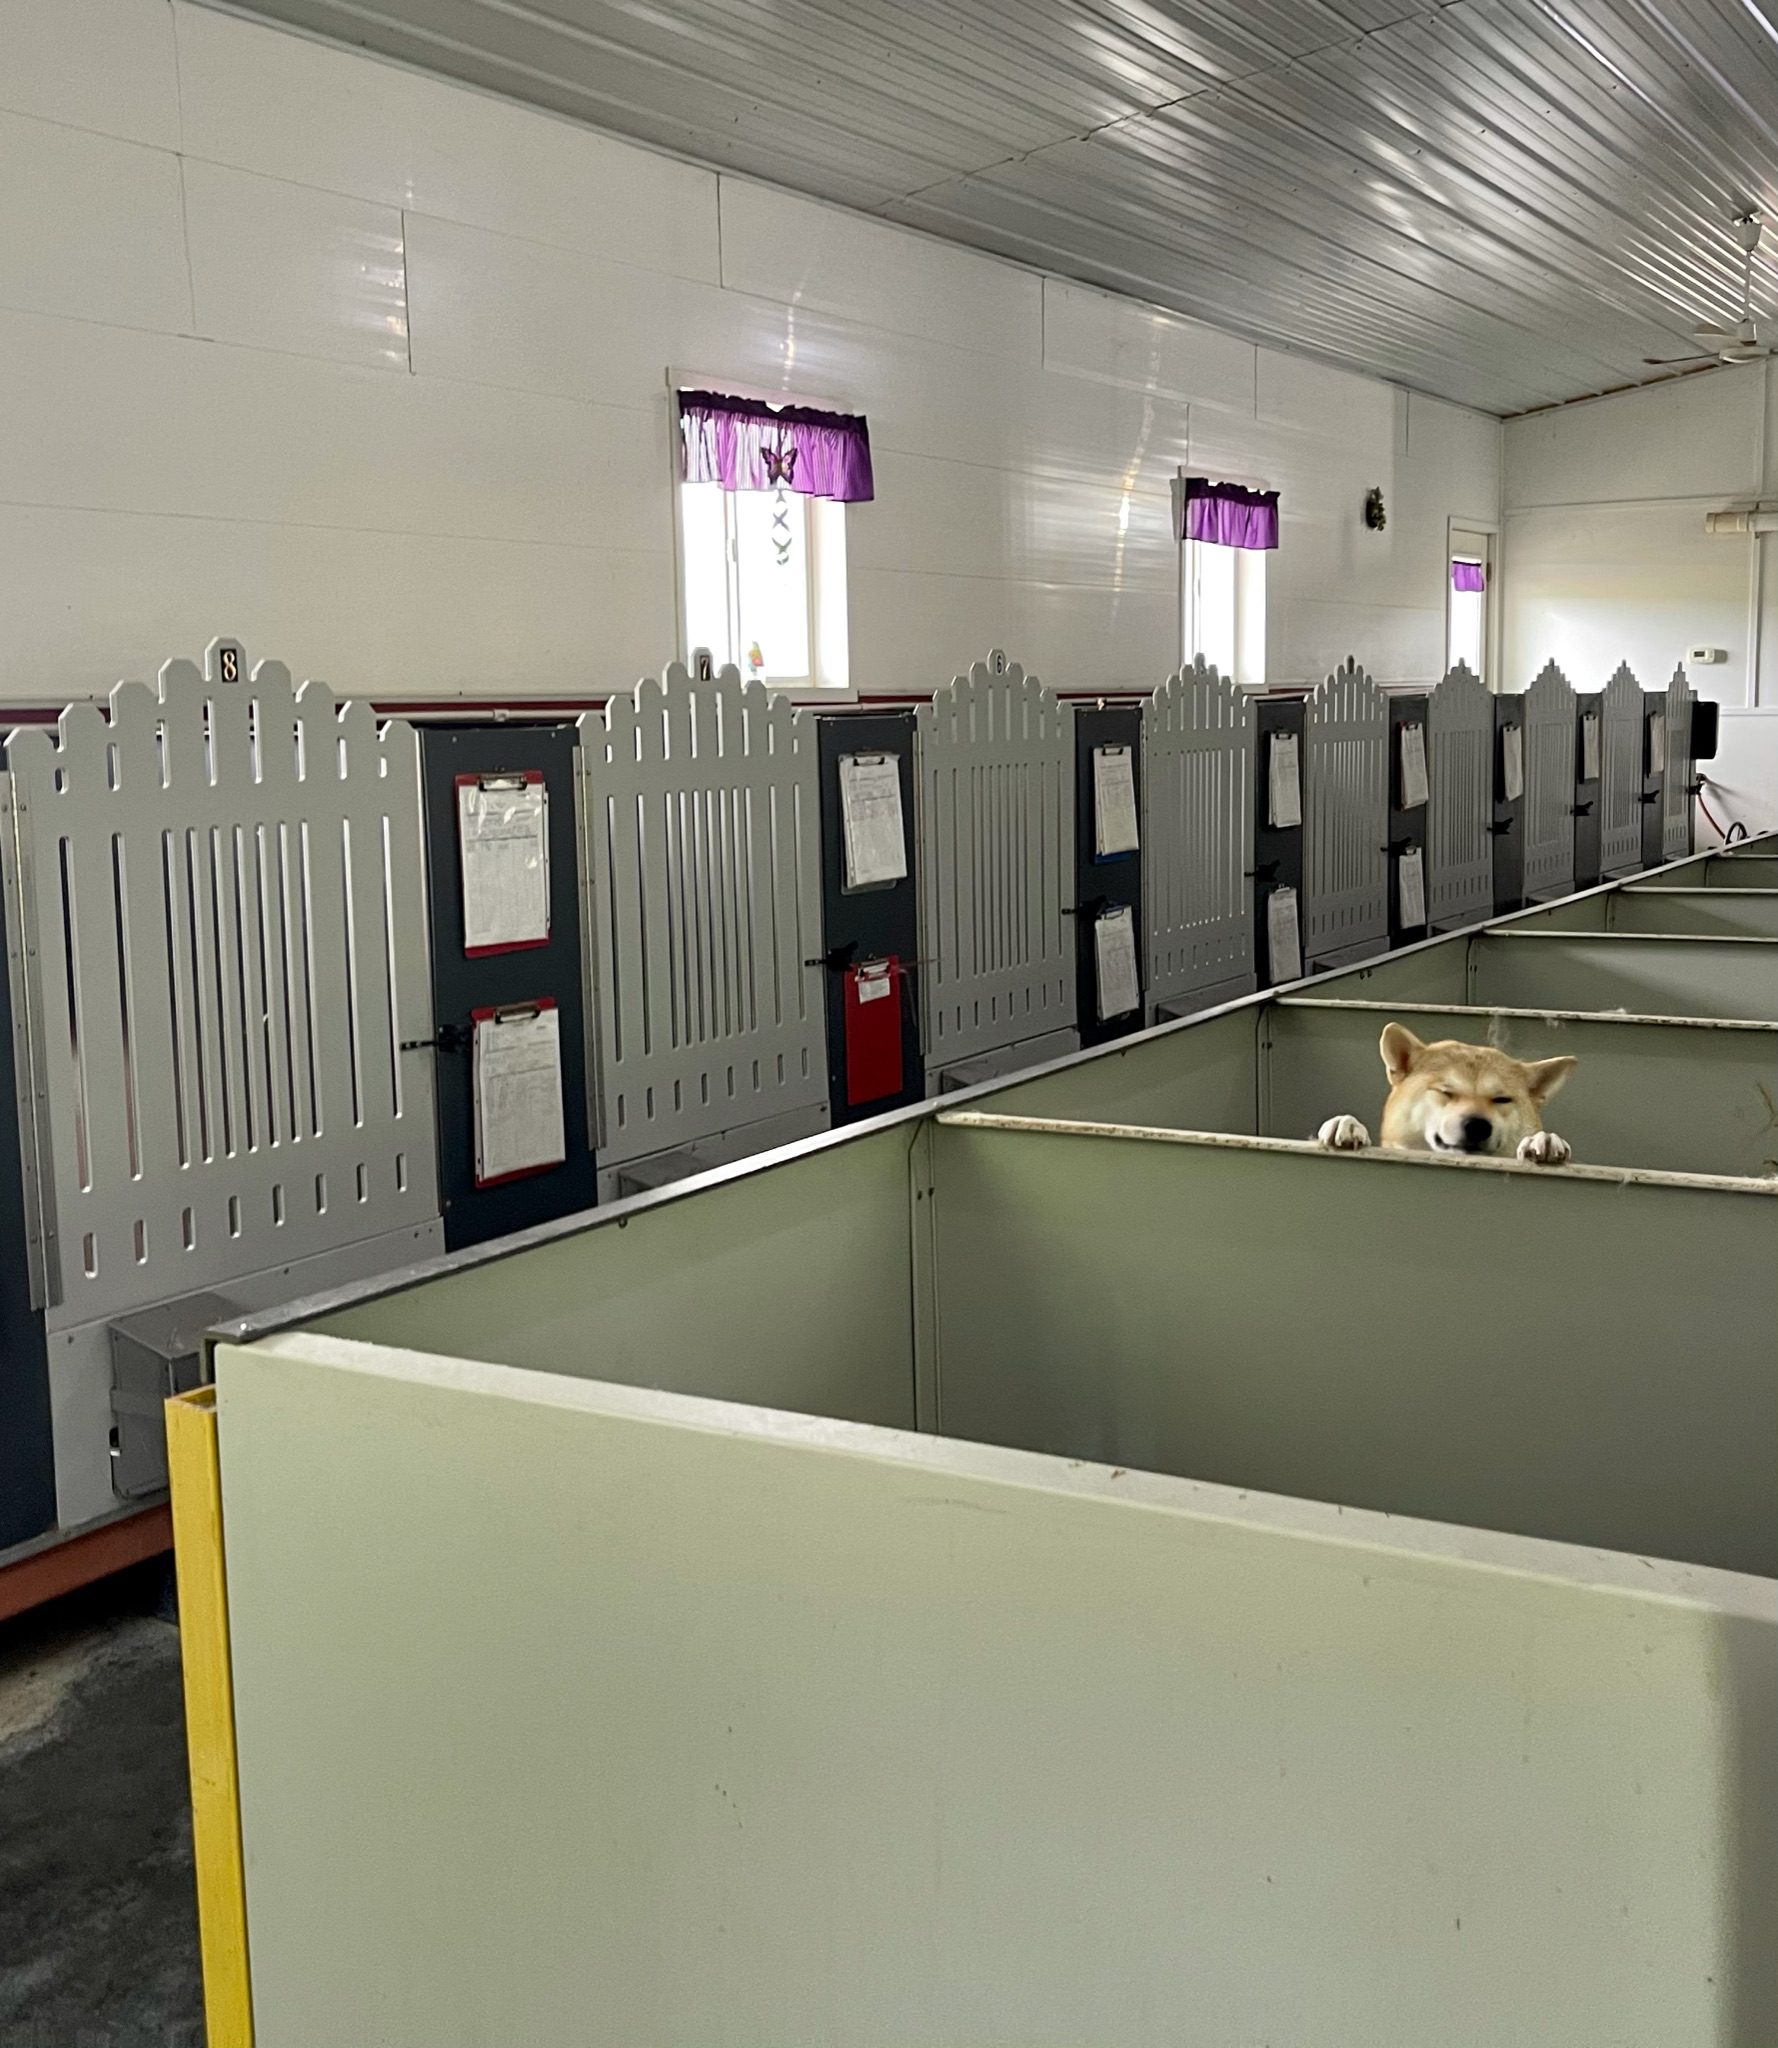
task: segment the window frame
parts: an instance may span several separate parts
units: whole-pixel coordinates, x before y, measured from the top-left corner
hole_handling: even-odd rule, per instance
[[[686,389],[710,391],[782,405],[793,404],[844,412],[862,409],[836,396],[761,387],[724,376],[669,369],[667,374],[674,561],[675,634],[681,658],[689,666],[694,653],[690,600],[693,540],[687,516],[690,490],[717,489],[723,508],[723,607],[727,628],[727,648],[709,650],[718,665],[730,660],[746,676],[745,649],[740,637],[741,569],[734,500],[742,494],[721,491],[719,486],[689,486],[680,474],[679,392]],[[803,509],[805,586],[811,673],[803,677],[757,678],[767,689],[829,701],[855,699],[850,679],[847,505],[792,493]]]
[[[1263,687],[1266,680],[1267,575],[1266,563],[1268,551],[1236,548],[1190,539],[1179,540],[1179,592],[1180,666],[1185,667],[1200,653],[1228,679],[1243,687]],[[1204,645],[1201,564],[1223,556],[1230,557],[1229,641],[1227,662]]]
[[[1447,520],[1447,539],[1444,555],[1444,609],[1443,674],[1451,669],[1456,594],[1451,581],[1452,563],[1458,560],[1481,560],[1486,581],[1481,606],[1482,656],[1480,679],[1490,693],[1500,692],[1500,529],[1497,521],[1450,515]]]

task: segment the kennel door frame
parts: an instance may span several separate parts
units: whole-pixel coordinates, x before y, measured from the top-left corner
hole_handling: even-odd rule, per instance
[[[1429,778],[1427,908],[1432,931],[1451,930],[1489,917],[1493,911],[1492,760],[1494,696],[1465,664],[1458,663],[1428,696],[1427,741]]]
[[[677,660],[578,720],[580,810],[592,980],[589,1004],[594,1144],[602,1171],[774,1119],[797,1118],[805,1134],[826,1127],[829,1113],[820,909],[820,828],[816,720],[784,697],[699,654],[695,672]]]
[[[1364,669],[1351,656],[1309,696],[1305,714],[1304,821],[1305,916],[1303,922],[1304,969],[1387,947],[1390,865],[1387,850],[1389,720],[1387,699]]]
[[[1142,708],[1147,1013],[1152,1020],[1164,1004],[1226,1000],[1252,991],[1255,985],[1253,860],[1255,721],[1252,696],[1199,657],[1161,683]]]
[[[1573,892],[1575,869],[1575,756],[1578,727],[1575,691],[1554,661],[1546,664],[1524,693],[1523,715],[1525,736],[1524,879],[1526,903],[1544,902]]]
[[[51,1332],[197,1293],[438,1218],[428,925],[416,731],[312,680],[295,689],[283,662],[250,664],[238,639],[212,641],[202,663],[167,661],[154,684],[120,682],[107,700],[68,706],[54,728],[16,729],[6,741],[11,883],[24,949],[12,964],[28,1047],[27,1145],[37,1218],[35,1280]]]
[[[1072,1040],[1077,1025],[1076,934],[1073,902],[1075,795],[1073,709],[998,648],[918,705],[915,716],[921,919],[921,1008],[923,1047],[929,1087],[955,1064],[1064,1031]]]

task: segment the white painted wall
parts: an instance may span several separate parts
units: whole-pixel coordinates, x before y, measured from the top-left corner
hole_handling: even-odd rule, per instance
[[[1778,388],[1768,366],[1727,368],[1510,422],[1505,426],[1504,590],[1506,686],[1522,688],[1546,659],[1556,659],[1577,687],[1596,687],[1625,659],[1650,687],[1665,680],[1694,644],[1727,649],[1728,663],[1687,669],[1694,687],[1723,706],[1721,756],[1703,770],[1717,786],[1706,797],[1719,818],[1778,828],[1778,541],[1707,536],[1703,520],[1711,510],[1778,501],[1778,439],[1769,422]],[[1757,641],[1759,675],[1751,674]]]
[[[1498,423],[869,220],[680,163],[461,89],[176,0],[0,0],[0,695],[43,701],[94,691],[225,628],[352,693],[582,693],[632,679],[676,650],[668,369],[826,397],[870,416],[881,495],[849,525],[853,680],[862,689],[926,686],[997,642],[1059,684],[1154,682],[1177,658],[1176,550],[1169,534],[1168,480],[1179,463],[1261,477],[1284,491],[1284,546],[1274,562],[1268,638],[1274,679],[1317,677],[1350,650],[1387,678],[1430,678],[1442,667],[1446,523],[1498,516]],[[1363,530],[1363,493],[1382,484],[1392,511],[1385,535]]]

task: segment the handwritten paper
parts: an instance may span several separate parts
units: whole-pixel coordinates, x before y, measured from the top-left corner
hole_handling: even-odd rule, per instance
[[[1398,859],[1398,923],[1405,931],[1426,925],[1423,851],[1417,846],[1403,853]]]
[[[1502,728],[1502,794],[1505,801],[1512,802],[1522,797],[1524,789],[1523,750],[1523,732],[1519,725],[1507,725]]]
[[[517,773],[497,776],[464,775],[457,778],[458,825],[463,889],[463,944],[466,953],[475,954],[547,944],[550,931],[547,792],[540,773]]]
[[[1418,808],[1428,802],[1428,777],[1424,725],[1418,722],[1404,724],[1400,729],[1400,807],[1404,809]]]
[[[566,1155],[558,1008],[551,1002],[476,1015],[474,1026],[473,1063],[474,1115],[477,1185],[486,1185],[562,1163]]]
[[[1132,910],[1126,905],[1099,914],[1094,923],[1098,1017],[1101,1022],[1127,1015],[1138,1008],[1141,1000]]]
[[[1269,803],[1269,823],[1274,827],[1300,827],[1302,820],[1299,735],[1292,733],[1275,733],[1270,736],[1268,763]]]
[[[1303,975],[1297,890],[1284,886],[1271,891],[1267,903],[1268,962],[1271,982],[1275,985],[1296,980]]]
[[[898,762],[894,754],[875,753],[842,755],[839,770],[846,875],[845,886],[850,889],[880,886],[906,878],[908,870]]]
[[[1136,852],[1140,846],[1132,749],[1127,746],[1103,746],[1093,748],[1095,855],[1100,858]]]

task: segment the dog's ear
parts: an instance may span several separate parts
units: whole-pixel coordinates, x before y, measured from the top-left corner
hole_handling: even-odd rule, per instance
[[[1565,1084],[1577,1062],[1574,1056],[1560,1056],[1537,1062],[1522,1063],[1529,1092],[1534,1102],[1543,1105]]]
[[[1410,1073],[1416,1059],[1426,1049],[1423,1041],[1405,1027],[1391,1021],[1382,1032],[1379,1049],[1391,1086],[1396,1085]]]

